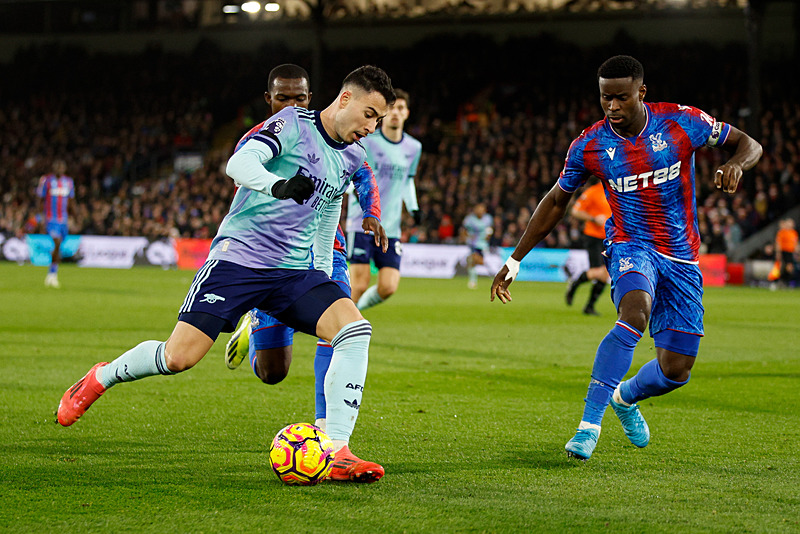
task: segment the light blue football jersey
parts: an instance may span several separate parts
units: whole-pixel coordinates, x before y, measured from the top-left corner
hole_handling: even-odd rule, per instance
[[[467,244],[473,248],[481,250],[488,248],[488,236],[492,234],[489,230],[493,228],[493,219],[491,215],[485,214],[479,219],[474,213],[470,213],[464,219],[462,224],[467,233]]]
[[[325,132],[318,112],[295,107],[287,107],[269,119],[261,130],[238,148],[237,155],[251,153],[262,161],[266,170],[281,178],[288,179],[300,173],[311,178],[316,186],[312,196],[300,205],[292,200],[279,200],[268,194],[241,187],[237,190],[228,213],[224,219],[212,243],[208,259],[228,261],[252,268],[308,269],[312,261],[311,249],[321,224],[334,226],[328,232],[334,236],[341,206],[341,198],[350,183],[352,176],[362,165],[366,157],[364,149],[359,143],[347,144],[336,142]]]
[[[374,173],[378,186],[380,197],[382,223],[388,238],[401,238],[402,207],[404,202],[408,211],[418,210],[414,181],[421,154],[421,142],[404,132],[402,139],[396,143],[388,140],[380,130],[361,141],[367,153],[367,161]],[[363,213],[354,194],[350,194],[348,201],[347,232],[362,232]]]

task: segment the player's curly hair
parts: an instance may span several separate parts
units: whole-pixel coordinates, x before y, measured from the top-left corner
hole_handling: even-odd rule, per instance
[[[383,96],[388,106],[391,105],[396,101],[396,95],[389,77],[386,72],[379,68],[371,65],[367,65],[358,68],[347,75],[342,84],[343,88],[349,85],[358,87],[368,92],[378,92]]]
[[[625,78],[631,77],[634,80],[643,80],[644,73],[644,69],[641,63],[633,57],[625,55],[617,55],[606,60],[599,68],[597,74],[598,78],[612,79]]]

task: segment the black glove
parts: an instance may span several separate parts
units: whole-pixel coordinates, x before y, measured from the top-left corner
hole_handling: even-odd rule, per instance
[[[421,224],[422,220],[422,215],[421,210],[416,210],[412,212],[412,214],[415,225],[419,226]]]
[[[298,174],[288,180],[281,180],[275,183],[271,190],[272,194],[275,198],[283,200],[287,199],[291,199],[299,204],[303,204],[305,200],[311,197],[314,191],[314,183],[312,179],[301,174]]]

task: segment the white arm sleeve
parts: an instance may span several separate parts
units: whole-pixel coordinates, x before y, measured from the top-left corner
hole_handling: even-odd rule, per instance
[[[404,193],[403,197],[403,201],[407,210],[407,211],[411,212],[419,210],[416,191],[415,182],[413,178],[408,181],[408,185]]]
[[[316,236],[313,250],[314,252],[314,268],[323,271],[330,277],[332,274],[333,251],[336,232],[338,226],[342,203],[342,198],[341,196],[331,201],[322,214]]]
[[[226,168],[226,173],[239,185],[271,196],[273,184],[282,179],[264,168],[264,164],[274,157],[270,148],[265,144],[259,141],[251,139],[229,159]]]

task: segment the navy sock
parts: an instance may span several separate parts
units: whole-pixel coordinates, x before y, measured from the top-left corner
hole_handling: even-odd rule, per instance
[[[642,334],[635,328],[622,321],[617,321],[615,325],[600,343],[596,355],[592,372],[592,377],[585,400],[585,407],[582,421],[600,426],[605,411],[615,389],[629,369],[632,361],[634,349]]]
[[[674,381],[665,377],[656,358],[643,365],[636,375],[620,385],[620,395],[625,402],[631,404],[647,398],[665,394],[688,383],[689,379],[683,382]]]

